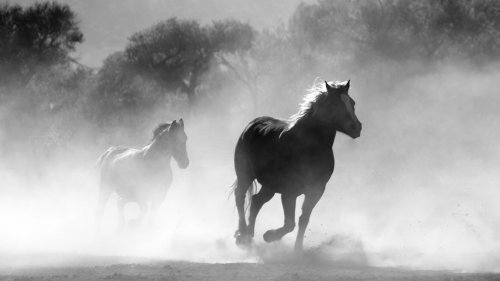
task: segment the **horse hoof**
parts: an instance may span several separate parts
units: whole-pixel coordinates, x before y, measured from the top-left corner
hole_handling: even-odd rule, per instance
[[[241,234],[241,233],[237,231],[234,236],[236,239],[236,244],[241,247],[248,247],[252,242],[252,236],[251,236],[247,234]]]
[[[275,234],[275,231],[271,230],[269,230],[264,233],[263,238],[266,243],[274,242],[274,241],[278,240]]]
[[[295,245],[294,248],[294,250],[295,254],[300,255],[302,255],[304,253],[303,246],[299,246]]]

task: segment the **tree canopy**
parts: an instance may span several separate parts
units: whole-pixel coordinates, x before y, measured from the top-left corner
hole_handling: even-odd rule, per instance
[[[359,0],[349,1],[321,0],[316,3],[299,5],[290,21],[290,32],[299,46],[311,48],[315,51],[323,51],[332,53],[341,52],[353,52],[359,56],[401,60],[414,58],[430,60],[437,60],[448,57],[455,56],[466,57],[473,60],[496,57],[500,58],[500,2],[492,0],[430,0],[416,1],[394,0],[365,1]]]
[[[44,67],[68,61],[70,52],[74,51],[76,44],[83,42],[83,35],[79,28],[75,15],[68,5],[61,4],[54,2],[38,2],[25,8],[18,5],[4,4],[0,5],[0,82],[12,82],[26,84],[39,67]]]
[[[216,56],[222,56],[251,48],[255,32],[250,25],[233,20],[217,21],[210,25],[202,26],[196,21],[190,20],[180,20],[176,18],[171,18],[131,36],[125,51],[128,62],[142,75],[152,78],[169,90],[179,91],[187,94],[190,103],[194,104],[196,100],[196,89],[201,82],[202,76],[208,71]]]

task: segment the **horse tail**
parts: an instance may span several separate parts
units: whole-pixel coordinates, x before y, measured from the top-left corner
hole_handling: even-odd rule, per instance
[[[246,192],[245,205],[245,213],[247,213],[251,204],[252,199],[253,195],[257,194],[258,188],[258,186],[256,180],[254,180],[249,187]],[[238,179],[236,178],[234,182],[230,187],[229,197],[233,194],[234,194],[238,184]]]
[[[237,177],[234,182],[229,186],[228,195],[228,199],[234,194],[237,187],[238,181]]]

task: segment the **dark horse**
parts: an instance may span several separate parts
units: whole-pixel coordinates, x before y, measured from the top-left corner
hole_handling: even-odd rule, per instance
[[[126,203],[131,202],[138,203],[140,210],[140,216],[130,224],[135,225],[141,224],[149,209],[149,222],[153,223],[155,212],[159,205],[164,199],[172,181],[172,171],[170,165],[172,157],[176,160],[180,168],[185,169],[189,164],[186,146],[187,137],[184,131],[184,123],[181,118],[179,122],[175,121],[170,124],[166,123],[160,125],[153,131],[153,139],[149,144],[141,149],[137,149],[122,147],[111,147],[99,157],[98,162],[101,168],[100,188],[97,213],[97,226],[99,228],[105,205],[110,195],[114,192],[119,196],[118,206],[120,227],[124,226],[125,221],[123,210]]]
[[[237,209],[239,217],[238,229],[235,234],[237,245],[248,245],[253,237],[256,218],[261,207],[273,197],[275,193],[280,193],[284,212],[284,223],[282,227],[266,231],[263,237],[266,242],[272,242],[280,239],[295,228],[295,216],[296,198],[300,195],[305,194],[301,215],[298,222],[299,227],[294,249],[299,251],[303,250],[303,238],[312,210],[322,196],[326,185],[334,170],[334,158],[332,147],[337,131],[344,133],[353,138],[360,137],[361,125],[354,112],[354,101],[348,94],[350,82],[326,82],[315,86],[305,98],[298,113],[291,117],[289,121],[278,120],[271,117],[259,117],[250,122],[244,130],[238,140],[235,151],[235,169],[237,177],[234,190]],[[251,198],[248,225],[245,216],[245,198],[247,192]],[[255,179],[263,186],[256,195],[251,187]]]

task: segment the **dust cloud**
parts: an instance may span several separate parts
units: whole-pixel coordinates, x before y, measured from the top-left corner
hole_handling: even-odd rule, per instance
[[[499,179],[497,171],[500,150],[496,144],[499,130],[496,85],[500,78],[498,67],[465,70],[458,65],[446,65],[410,80],[392,81],[389,87],[376,77],[352,77],[351,95],[357,102],[357,115],[364,124],[361,138],[354,141],[339,133],[333,148],[336,156],[336,169],[325,194],[314,211],[306,236],[306,260],[337,265],[366,266],[385,266],[472,271],[498,271],[500,218],[497,205]],[[266,246],[261,237],[265,230],[282,225],[281,206],[276,198],[264,207],[258,218],[254,249],[247,251],[235,247],[233,238],[237,217],[229,188],[234,178],[232,156],[235,140],[251,116],[239,116],[230,120],[208,116],[185,117],[191,166],[186,170],[179,170],[173,161],[174,182],[152,228],[117,230],[116,198],[112,197],[108,203],[101,233],[97,235],[94,222],[99,174],[94,162],[103,147],[80,147],[47,163],[35,163],[44,167],[36,177],[9,170],[9,162],[3,162],[0,201],[0,251],[6,254],[64,253],[111,256],[133,256],[206,262],[288,262],[296,233],[288,234],[281,243]],[[126,209],[128,219],[138,215],[138,208],[131,203]],[[26,169],[41,169],[27,165]],[[149,128],[155,128],[152,120]],[[144,144],[150,136],[144,136]]]
[[[351,80],[350,96],[356,101],[356,113],[363,126],[362,136],[354,141],[339,133],[333,147],[336,159],[335,171],[323,197],[313,212],[305,240],[306,253],[299,258],[292,254],[295,231],[276,244],[264,244],[262,236],[267,229],[280,227],[283,220],[281,206],[277,196],[264,206],[258,217],[253,248],[248,250],[238,248],[234,242],[233,234],[237,226],[237,214],[229,188],[234,181],[233,152],[237,138],[248,122],[257,115],[267,115],[285,119],[298,110],[298,103],[314,79],[300,85],[301,90],[290,96],[282,95],[282,101],[258,108],[255,114],[248,111],[238,111],[237,98],[222,100],[202,112],[177,114],[160,107],[137,131],[117,128],[111,141],[79,142],[66,148],[65,152],[35,161],[23,147],[18,147],[0,162],[0,260],[7,265],[43,265],[47,261],[37,258],[39,253],[105,256],[139,257],[200,262],[260,262],[273,263],[294,262],[359,267],[373,266],[466,271],[500,271],[500,177],[498,171],[500,164],[500,122],[498,83],[500,79],[500,64],[477,67],[448,61],[428,69],[415,61],[416,74],[409,75],[381,63],[353,73],[341,70],[332,73],[328,68],[305,74],[328,80]],[[108,146],[122,144],[138,148],[147,144],[155,125],[181,117],[185,119],[190,166],[182,171],[172,162],[174,180],[166,199],[159,210],[154,226],[118,231],[116,197],[111,197],[106,208],[101,233],[96,233],[95,220],[99,175],[95,160]],[[272,78],[274,84],[261,91],[260,101],[277,94],[269,89],[286,88],[288,76]],[[129,220],[138,215],[138,207],[130,203],[125,210]],[[97,52],[112,53],[107,47],[124,45],[121,37]],[[2,104],[1,117],[21,114]],[[2,143],[9,143],[11,131],[3,130],[0,134]],[[2,257],[23,256],[15,264]],[[299,216],[302,198],[298,198],[297,211]],[[217,108],[236,107],[218,113]],[[85,139],[97,138],[89,131]],[[21,131],[34,128],[16,128]]]
[[[361,242],[371,264],[376,265],[473,271],[490,270],[498,271],[499,245],[498,234],[500,217],[496,203],[500,180],[495,170],[498,165],[499,151],[496,142],[498,129],[498,112],[495,108],[498,98],[495,88],[500,75],[498,64],[483,70],[467,68],[456,64],[449,64],[419,75],[415,78],[399,80],[397,75],[388,82],[392,84],[389,91],[378,90],[382,80],[365,80],[364,89],[354,87],[351,92],[358,105],[357,114],[364,124],[361,138],[355,142],[339,136],[334,146],[337,163],[336,169],[325,195],[315,212],[317,216],[314,221],[321,226],[310,230],[320,238],[314,238],[318,243],[330,235],[328,230],[332,229],[349,237],[355,237]]]

